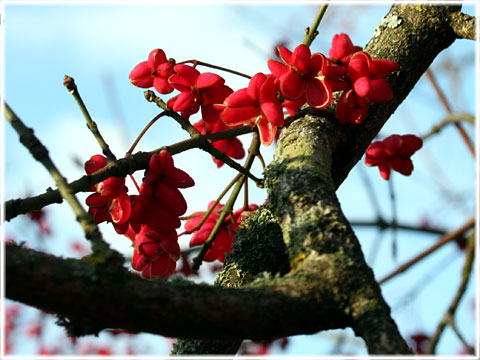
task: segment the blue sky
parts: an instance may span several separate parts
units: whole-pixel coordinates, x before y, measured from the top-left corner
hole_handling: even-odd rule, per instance
[[[162,48],[168,56],[180,61],[193,58],[230,68],[252,75],[259,71],[268,72],[266,62],[276,44],[285,40],[291,50],[303,40],[304,27],[310,26],[318,6],[310,4],[241,5],[182,3],[112,5],[104,2],[100,5],[66,3],[51,5],[29,3],[16,5],[13,1],[4,5],[4,95],[7,102],[50,150],[50,155],[70,182],[83,174],[83,170],[72,160],[83,162],[99,151],[73,99],[62,84],[64,74],[74,77],[87,107],[113,150],[120,158],[146,123],[158,113],[158,109],[143,98],[143,90],[129,84],[128,74],[136,64],[146,59],[151,49]],[[435,224],[451,229],[462,225],[474,212],[475,163],[452,126],[440,135],[431,138],[414,158],[415,170],[411,177],[394,176],[399,220],[416,225],[423,216]],[[438,270],[438,263],[449,259],[449,266],[430,282],[406,310],[393,310],[403,334],[409,334],[417,328],[433,331],[457,287],[463,259],[452,244],[408,273],[385,285],[383,290],[388,302],[394,305],[422,276]],[[459,40],[436,59],[432,68],[456,111],[475,113],[475,47],[473,41]],[[320,33],[311,49],[327,54],[333,34],[347,31],[356,45],[364,46],[390,6],[383,4],[367,6],[330,6],[319,29]],[[4,200],[43,192],[53,183],[46,171],[29,156],[7,123],[4,127]],[[410,96],[399,108],[381,131],[382,138],[394,133],[423,134],[446,115],[427,80],[422,78]],[[187,170],[197,182],[195,187],[184,191],[191,212],[204,209],[207,203],[217,195],[235,174],[225,166],[218,171],[207,153],[195,150],[175,157],[177,167]],[[434,242],[436,236],[398,233],[399,250],[397,259],[392,259],[390,249],[392,235],[387,232],[379,243],[374,241],[375,232],[365,229],[356,229],[367,255],[375,246],[382,246],[374,269],[377,276],[381,277]],[[370,220],[375,215],[358,170],[354,169],[337,194],[349,219]],[[66,205],[48,207],[56,223],[55,244],[48,249],[55,254],[69,254],[66,239],[81,237],[80,226],[73,225],[74,217]],[[143,138],[136,150],[149,150],[185,139],[186,135],[173,121],[162,119]],[[387,183],[381,179],[376,168],[364,168],[364,172],[373,184],[387,220],[391,214]],[[472,308],[465,302],[473,299],[474,291],[472,283],[458,316],[464,335],[473,335]],[[325,335],[302,337],[288,350],[293,354],[315,351],[315,341]],[[447,331],[439,349],[447,355],[460,347],[452,333]],[[106,225],[101,228],[114,247],[125,250],[129,242],[119,237]],[[234,90],[246,87],[246,79],[219,72]],[[5,232],[21,234],[25,221],[20,217],[4,225]],[[252,202],[263,203],[266,196],[264,191],[250,186]],[[273,157],[273,148],[263,148],[262,153],[267,161]],[[474,6],[466,6],[463,11],[474,15]],[[470,135],[474,138],[474,127],[465,125]],[[456,78],[444,75],[452,68]],[[261,175],[261,167],[255,166],[253,172]],[[450,200],[444,195],[449,190]],[[329,352],[326,344],[322,351]]]

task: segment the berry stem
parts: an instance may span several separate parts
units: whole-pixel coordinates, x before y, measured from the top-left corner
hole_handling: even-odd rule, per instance
[[[191,60],[187,60],[180,63],[181,64],[188,63],[192,63],[195,68],[198,65],[204,66],[223,71],[227,72],[243,77],[250,79],[251,77],[252,76],[227,68],[226,68],[208,63],[193,59]]]

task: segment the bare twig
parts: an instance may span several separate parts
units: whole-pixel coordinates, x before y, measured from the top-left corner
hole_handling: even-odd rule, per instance
[[[425,73],[430,81],[436,92],[442,104],[448,113],[448,114],[452,114],[453,112],[443,92],[440,88],[431,70],[427,69]],[[455,121],[455,125],[460,135],[466,144],[473,156],[475,156],[475,152],[473,144],[471,140],[465,130],[460,123],[456,122]]]
[[[73,78],[67,75],[65,75],[63,83],[67,89],[73,96],[77,102],[86,120],[88,127],[92,133],[99,144],[104,154],[109,161],[115,161],[116,159],[115,155],[113,154],[108,145],[103,138],[96,124],[92,119],[78,91],[78,89]]]
[[[458,229],[442,236],[437,243],[436,243],[428,249],[423,252],[401,266],[390,274],[385,277],[378,282],[380,284],[384,283],[397,275],[402,273],[421,260],[444,245],[453,240],[457,238],[467,231],[475,225],[475,220],[476,219],[472,218]]]
[[[453,323],[456,310],[464,294],[468,284],[473,267],[473,264],[475,256],[475,237],[473,233],[468,239],[466,251],[465,263],[462,270],[461,281],[460,285],[452,301],[441,320],[433,336],[431,337],[426,350],[426,353],[433,354],[441,336],[446,326]],[[460,336],[460,340],[464,338]]]
[[[432,127],[430,131],[421,137],[424,140],[433,135],[438,133],[446,126],[450,124],[453,124],[460,123],[463,121],[470,123],[473,125],[475,124],[475,118],[472,114],[466,113],[462,113],[454,114],[452,113],[447,116],[444,120]]]

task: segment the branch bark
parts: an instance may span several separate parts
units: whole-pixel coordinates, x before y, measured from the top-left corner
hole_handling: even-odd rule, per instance
[[[173,337],[238,340],[244,338],[264,340],[304,333],[314,333],[324,329],[347,326],[346,318],[331,306],[330,296],[326,295],[322,303],[309,301],[270,285],[269,289],[250,288],[240,289],[222,289],[218,287],[199,285],[180,279],[169,281],[149,281],[116,266],[94,266],[88,260],[62,259],[9,243],[6,247],[6,291],[8,298],[34,306],[46,312],[56,313],[72,336],[95,334],[106,328],[120,328],[135,332],[146,332]],[[281,313],[282,321],[278,321]]]

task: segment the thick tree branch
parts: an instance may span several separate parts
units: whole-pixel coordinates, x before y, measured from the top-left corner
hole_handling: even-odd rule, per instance
[[[463,13],[459,11],[451,14],[450,19],[450,24],[457,37],[465,39],[476,40],[476,21],[475,17]]]
[[[118,267],[96,266],[85,260],[63,259],[41,253],[16,245],[8,244],[6,248],[6,294],[8,298],[34,306],[44,311],[57,313],[72,334],[76,336],[95,333],[108,328],[120,328],[131,331],[146,332],[173,337],[187,337],[225,339],[243,339],[269,340],[279,337],[305,333],[314,333],[324,329],[343,327],[347,325],[345,318],[332,308],[330,296],[325,296],[325,305],[318,301],[314,303],[295,294],[290,295],[282,289],[271,286],[269,290],[259,289],[225,289],[203,285],[196,285],[185,280],[159,281],[149,281]]]

